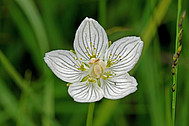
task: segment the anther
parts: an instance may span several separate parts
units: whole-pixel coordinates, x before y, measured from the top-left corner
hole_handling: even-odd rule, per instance
[[[110,47],[112,43],[113,42],[109,41],[109,45],[108,46]]]
[[[172,86],[172,91],[175,92],[175,82]]]
[[[178,57],[174,62],[174,66],[177,66],[178,62]]]
[[[184,18],[186,13],[186,12],[185,10],[182,14],[182,15],[179,22],[179,28],[181,28],[183,23]]]
[[[183,29],[181,29],[179,33],[178,39],[179,41],[179,46],[181,43],[183,31]]]
[[[177,58],[177,55],[173,54],[173,60],[174,62]]]
[[[70,50],[70,52],[74,53],[75,55],[76,53],[74,50]]]
[[[181,44],[178,48],[177,52],[180,56],[180,53],[182,49],[182,45]]]
[[[176,66],[172,65],[172,74],[174,77],[175,73],[175,67]]]
[[[94,62],[95,63],[99,61],[99,59],[95,59]]]

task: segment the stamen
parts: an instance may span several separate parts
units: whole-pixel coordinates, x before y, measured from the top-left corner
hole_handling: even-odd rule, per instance
[[[109,71],[105,73],[104,74],[102,77],[105,81],[106,79],[115,77],[116,75],[114,72],[110,71]]]
[[[89,59],[96,58],[96,49],[94,44],[93,46],[91,41],[90,44],[90,51],[88,46],[87,48],[87,51],[85,53],[91,58]],[[91,50],[91,54],[90,52]]]
[[[76,53],[74,50],[70,50],[70,52],[74,53],[75,55]]]
[[[96,83],[96,80],[92,78],[89,78],[88,81],[90,83]]]
[[[108,47],[110,47],[112,43],[110,40],[109,43]]]
[[[89,82],[87,82],[86,85],[89,86]]]
[[[77,65],[80,66],[81,64],[78,60],[78,58],[74,57],[73,57],[76,61]],[[73,66],[76,67],[76,65]]]
[[[84,68],[84,63],[82,61],[82,65],[81,63],[80,68],[78,68],[78,70],[85,71],[86,71],[85,66]]]
[[[70,83],[67,83],[66,87],[67,85],[67,87],[70,86]]]
[[[118,56],[116,53],[113,57],[112,54],[110,54],[107,62],[106,68],[107,68],[119,62],[120,60],[121,62],[121,56]],[[114,56],[115,56],[115,57],[114,58]]]
[[[83,59],[81,57],[80,60],[77,59],[79,58],[73,57],[76,61],[77,64],[72,65],[77,68],[77,69],[82,71],[86,71],[86,69],[84,63],[84,62],[79,61],[81,60]]]

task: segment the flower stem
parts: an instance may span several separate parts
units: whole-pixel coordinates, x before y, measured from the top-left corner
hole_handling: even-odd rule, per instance
[[[87,122],[86,126],[92,126],[93,119],[93,115],[95,104],[95,102],[91,102],[90,104],[89,102],[88,113],[87,118]]]
[[[175,126],[175,116],[176,102],[176,93],[177,89],[176,91],[177,87],[176,89],[177,85],[177,77],[178,65],[176,65],[175,68],[175,74],[173,76],[173,83],[172,90],[173,88],[172,103],[172,126]],[[181,0],[178,0],[178,5],[177,16],[176,31],[176,35],[175,50],[175,55],[177,55],[177,52],[179,44],[178,38],[179,30],[179,24],[178,26],[179,22],[181,9]]]

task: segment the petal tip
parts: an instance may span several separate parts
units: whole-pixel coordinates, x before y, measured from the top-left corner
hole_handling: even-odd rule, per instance
[[[45,57],[43,58],[45,62],[51,70],[52,68],[51,63],[48,57]]]
[[[45,53],[45,57],[50,57],[50,55],[54,53],[56,51],[58,50],[56,50],[54,51],[52,51]]]
[[[139,52],[141,53],[143,48],[143,44],[144,44],[142,40],[139,41],[140,46],[139,44],[140,48]]]
[[[130,76],[128,73],[128,75],[131,79],[132,83],[133,81],[133,86],[137,87],[138,84],[136,79],[134,78],[136,77]]]
[[[46,54],[45,52],[45,57],[43,58],[48,57],[49,52],[47,52]]]
[[[87,17],[82,21],[89,20],[89,18]]]
[[[83,22],[88,21],[93,22],[97,22],[98,23],[95,19],[88,17],[86,17],[83,21]]]
[[[143,41],[142,41],[141,37],[136,37],[136,39],[140,40],[138,42],[143,45]]]
[[[50,54],[52,52],[47,52],[46,54],[45,52],[45,57],[43,58],[45,62],[49,65],[50,61],[49,62]]]
[[[47,57],[46,56],[43,58],[45,62],[47,61]]]
[[[94,20],[94,19],[87,17],[83,20],[86,21]]]

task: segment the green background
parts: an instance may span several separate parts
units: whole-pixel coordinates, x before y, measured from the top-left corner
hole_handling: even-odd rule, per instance
[[[73,44],[75,33],[79,25],[85,17],[91,17],[98,21],[105,29],[108,35],[109,40],[114,41],[126,36],[140,36],[144,43],[142,55],[137,64],[130,74],[136,78],[138,82],[138,90],[134,93],[120,100],[113,100],[103,99],[95,104],[94,117],[93,126],[169,126],[171,123],[171,114],[172,78],[171,69],[173,61],[172,57],[174,50],[176,35],[177,0],[95,0],[0,0],[0,126],[85,126],[88,107],[88,103],[77,103],[68,95],[66,83],[57,78],[48,68],[43,59],[45,52],[58,49],[64,49],[68,50],[73,49]],[[182,42],[183,48],[179,60],[177,93],[176,122],[177,126],[189,126],[189,99],[188,95],[189,91],[189,20],[188,16],[189,10],[189,0],[182,0],[182,11],[186,10],[186,16],[183,23],[183,33]]]

